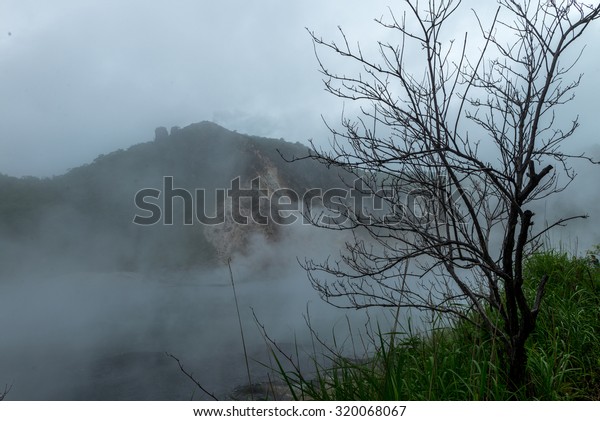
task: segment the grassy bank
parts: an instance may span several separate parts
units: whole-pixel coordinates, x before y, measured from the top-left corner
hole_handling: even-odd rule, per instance
[[[377,350],[372,358],[360,361],[346,358],[333,354],[327,357],[334,362],[326,366],[315,364],[316,372],[306,376],[296,371],[281,373],[297,399],[334,400],[499,400],[532,398],[542,400],[585,399],[600,400],[600,269],[587,258],[579,258],[556,252],[544,252],[532,256],[526,263],[528,294],[535,295],[534,283],[547,273],[550,277],[536,330],[527,343],[529,354],[528,367],[530,380],[527,389],[519,391],[516,396],[507,390],[501,367],[500,345],[486,333],[475,330],[470,323],[462,322],[456,323],[450,328],[434,328],[428,336],[394,334],[380,331],[374,335]]]

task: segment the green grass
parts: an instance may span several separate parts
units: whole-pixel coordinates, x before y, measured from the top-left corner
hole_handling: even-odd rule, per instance
[[[499,400],[532,398],[541,400],[600,399],[600,270],[587,260],[552,251],[535,254],[527,261],[525,268],[527,295],[535,296],[534,284],[546,273],[550,276],[536,329],[528,341],[528,367],[530,379],[529,395],[519,392],[515,395],[507,390],[501,363],[499,344],[488,334],[476,330],[468,323],[456,323],[452,327],[434,328],[427,336],[377,330],[371,337],[377,351],[368,358],[360,360],[345,358],[330,349],[327,363],[314,363],[313,374],[305,375],[297,370],[279,371],[297,399],[332,400]]]
[[[600,399],[600,271],[586,259],[570,257],[563,253],[548,252],[536,255],[527,262],[528,278],[534,278],[544,271],[549,273],[554,282],[548,284],[545,301],[540,313],[536,329],[531,338],[529,345],[529,366],[538,397],[546,400],[569,399]]]

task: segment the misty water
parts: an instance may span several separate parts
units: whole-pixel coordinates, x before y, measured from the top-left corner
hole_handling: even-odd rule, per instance
[[[164,353],[174,354],[203,386],[221,399],[228,399],[237,387],[248,384],[244,355],[229,271],[226,265],[210,269],[146,271],[142,272],[72,270],[78,266],[65,264],[62,271],[47,271],[40,263],[23,260],[22,271],[0,280],[0,386],[12,385],[8,400],[172,400],[209,399],[180,371],[176,362]],[[263,382],[277,377],[264,365],[276,367],[253,314],[283,350],[298,357],[309,371],[315,350],[305,319],[309,314],[312,326],[324,340],[332,344],[334,336],[341,353],[360,358],[366,353],[359,338],[368,323],[389,326],[391,312],[346,310],[337,309],[323,302],[313,289],[298,261],[309,256],[321,261],[330,256],[336,259],[348,232],[338,233],[305,226],[288,228],[287,234],[275,243],[256,235],[246,255],[233,256],[232,265],[253,382]],[[568,252],[585,252],[586,248],[600,242],[598,230],[582,220],[555,234],[548,242],[563,245]]]
[[[123,272],[81,272],[44,274],[39,267],[0,283],[0,356],[0,384],[13,384],[8,398],[12,400],[73,400],[208,399],[182,372],[174,360],[166,356],[165,352],[175,355],[204,387],[221,398],[228,398],[236,387],[248,383],[244,355],[229,271],[223,266],[212,270],[168,271],[149,273]],[[328,342],[336,337],[343,353],[363,353],[350,345],[348,325],[357,335],[368,319],[366,313],[335,309],[320,300],[296,259],[304,249],[314,256],[325,256],[331,246],[339,245],[330,234],[316,233],[313,228],[304,227],[296,232],[294,241],[272,244],[257,238],[250,255],[234,258],[232,265],[253,382],[265,381],[274,374],[261,364],[271,365],[268,349],[252,313],[282,349],[292,354],[300,352],[300,359],[308,363],[314,350],[305,319],[309,315],[312,327]]]

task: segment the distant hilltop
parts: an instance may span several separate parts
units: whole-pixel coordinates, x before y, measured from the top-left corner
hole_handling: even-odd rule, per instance
[[[230,188],[234,179],[239,179],[240,188],[251,189],[258,195],[268,195],[283,188],[292,190],[300,196],[310,189],[326,189],[342,185],[337,173],[311,159],[289,162],[309,154],[307,145],[236,133],[211,122],[204,121],[181,128],[175,126],[168,130],[164,127],[156,127],[154,140],[99,156],[92,162],[70,170],[65,174],[48,179],[0,177],[0,235],[12,243],[23,243],[23,249],[38,249],[41,256],[55,255],[57,261],[73,258],[81,265],[124,270],[137,270],[144,267],[184,267],[219,264],[234,253],[243,253],[249,238],[256,233],[277,241],[279,230],[277,224],[257,224],[251,217],[246,225],[231,220],[231,212],[223,223],[214,225],[200,224],[184,212],[189,203],[180,197],[173,197],[172,224],[165,224],[164,214],[152,226],[133,224],[134,217],[139,214],[146,215],[135,203],[136,194],[141,190],[155,189],[163,195],[145,200],[145,207],[163,206],[165,177],[171,177],[173,189],[203,190],[207,216],[213,216],[232,204],[219,202],[217,191]],[[0,256],[0,270],[8,270],[14,263],[7,254]],[[246,201],[241,201],[241,212],[248,216],[255,212]],[[260,184],[251,184],[258,177]]]

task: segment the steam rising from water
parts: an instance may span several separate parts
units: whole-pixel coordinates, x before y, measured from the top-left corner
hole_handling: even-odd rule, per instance
[[[33,271],[0,284],[0,382],[14,385],[7,399],[173,399],[206,398],[179,370],[175,362],[165,356],[164,352],[175,354],[206,388],[224,398],[237,385],[247,383],[243,354],[229,273],[226,268],[148,274],[125,272],[73,272],[47,276],[40,267],[37,274]],[[340,248],[343,235],[304,226],[287,230],[284,238],[277,244],[266,242],[260,237],[254,237],[248,256],[234,256],[232,266],[249,354],[252,359],[268,363],[267,349],[252,315],[253,310],[272,338],[291,353],[297,344],[308,351],[310,341],[303,316],[309,310],[313,326],[326,339],[331,339],[333,331],[342,339],[348,339],[346,315],[357,330],[367,321],[363,313],[338,310],[323,303],[311,287],[296,259],[308,255],[320,259]],[[265,380],[266,370],[257,363],[251,363],[255,380]]]
[[[7,242],[2,245],[3,260],[14,267],[0,281],[0,384],[14,385],[6,399],[173,399],[206,398],[179,370],[175,362],[165,356],[164,351],[176,355],[204,386],[221,397],[227,397],[234,387],[247,382],[235,306],[227,267],[200,270],[152,272],[100,272],[82,271],[77,259],[66,256],[28,259],[31,251]],[[320,262],[330,256],[337,258],[348,233],[321,230],[307,226],[288,226],[276,244],[256,235],[251,242],[248,255],[234,255],[232,266],[250,359],[268,363],[269,359],[265,343],[253,319],[253,310],[272,338],[292,353],[297,342],[300,350],[313,351],[303,316],[309,308],[313,327],[326,339],[331,340],[333,331],[348,353],[353,352],[349,339],[347,317],[356,334],[369,320],[363,312],[337,310],[323,303],[312,288],[297,261],[309,256]],[[590,219],[573,222],[549,235],[550,246],[563,245],[567,251],[580,253],[600,242],[598,166],[579,166],[579,176],[567,191],[537,204],[537,225],[563,215],[590,214]],[[104,262],[119,254],[119,238],[108,233],[88,258]],[[267,372],[259,363],[252,362],[253,381],[264,380]],[[384,318],[388,315],[383,312],[369,315],[374,318]],[[592,154],[599,157],[597,147]],[[81,244],[86,244],[83,232]]]

